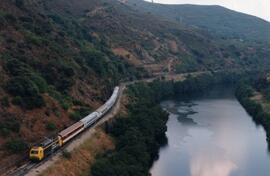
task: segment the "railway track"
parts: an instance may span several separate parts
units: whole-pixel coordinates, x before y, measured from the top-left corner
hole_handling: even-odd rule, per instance
[[[64,151],[66,147],[63,148],[58,150],[54,153],[46,158],[40,162],[36,163],[38,162],[33,162],[29,160],[27,161],[19,167],[15,168],[16,169],[11,170],[3,175],[4,176],[25,176],[31,169],[36,168],[40,166],[51,159],[54,155],[59,154]]]

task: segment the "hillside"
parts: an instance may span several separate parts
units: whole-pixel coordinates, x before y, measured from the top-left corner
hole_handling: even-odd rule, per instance
[[[248,40],[265,41],[270,42],[270,23],[260,18],[231,10],[225,8],[220,6],[210,6],[188,5],[170,5],[154,4],[146,2],[142,0],[127,0],[128,4],[139,10],[143,10],[151,13],[157,15],[161,15],[164,17],[177,22],[183,24],[190,26],[198,27],[206,30],[217,35],[228,38],[235,38]]]
[[[131,80],[162,73],[174,73],[209,70],[226,70],[265,69],[270,63],[269,57],[270,47],[261,43],[243,42],[236,39],[225,39],[214,37],[204,30],[188,27],[143,11],[139,11],[133,7],[115,0],[56,0],[52,1],[40,0],[1,0],[0,5],[0,95],[0,157],[1,167],[8,161],[16,160],[24,154],[29,146],[43,139],[70,125],[96,108],[106,100],[111,93],[113,87],[123,81]]]
[[[259,66],[256,64],[265,63],[267,60],[266,56],[269,51],[269,47],[259,43],[252,43],[242,42],[236,39],[221,39],[212,36],[204,30],[187,27],[178,24],[173,21],[167,20],[146,12],[138,10],[132,6],[116,1],[91,1],[81,0],[79,4],[77,1],[59,1],[48,2],[47,5],[51,14],[56,13],[69,18],[75,18],[88,28],[94,31],[94,36],[98,38],[104,38],[110,46],[115,55],[122,56],[128,63],[144,68],[150,72],[155,73],[171,71],[181,72],[199,70],[206,70],[208,69],[215,70],[227,68],[253,68]]]
[[[136,68],[112,52],[106,40],[95,38],[92,30],[81,24],[75,19],[56,15],[48,11],[42,1],[15,1],[5,0],[0,2],[0,75],[1,79],[0,86],[0,153],[1,161],[0,170],[7,163],[19,160],[17,157],[27,151],[29,146],[43,139],[54,134],[83,117],[103,103],[111,94],[111,89],[121,81],[137,78],[139,78],[145,73],[140,69]]]

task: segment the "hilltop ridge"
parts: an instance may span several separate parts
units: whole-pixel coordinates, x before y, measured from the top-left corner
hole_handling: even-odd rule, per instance
[[[218,5],[194,5],[190,4],[178,5],[169,5],[153,3],[147,2],[143,0],[129,0],[125,3],[132,6],[138,10],[142,10],[153,14],[162,16],[173,21],[190,26],[197,27],[201,28],[210,32],[217,35],[228,38],[235,38],[247,40],[253,40],[266,42],[270,42],[270,22],[263,19],[257,17],[232,10],[226,8]]]

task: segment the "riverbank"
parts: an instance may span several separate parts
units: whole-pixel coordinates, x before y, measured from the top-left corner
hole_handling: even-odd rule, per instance
[[[255,87],[250,84],[242,84],[237,88],[236,92],[236,96],[241,104],[252,117],[255,122],[263,126],[267,134],[267,139],[269,143],[270,133],[270,110],[269,112],[270,106],[270,100],[266,97],[264,93],[260,91],[255,89]]]

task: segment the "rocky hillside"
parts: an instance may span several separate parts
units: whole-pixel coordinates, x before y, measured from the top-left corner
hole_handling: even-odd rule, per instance
[[[13,158],[17,158],[27,151],[28,146],[51,135],[73,123],[90,112],[97,107],[110,95],[112,88],[120,82],[166,72],[183,72],[207,70],[252,69],[264,69],[269,63],[269,47],[260,43],[243,42],[236,39],[224,39],[212,36],[206,31],[182,25],[172,20],[166,19],[144,11],[140,11],[132,6],[116,0],[0,0],[0,103],[0,161],[2,166]]]

